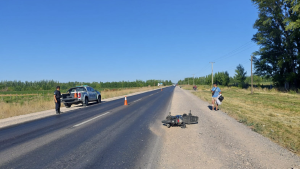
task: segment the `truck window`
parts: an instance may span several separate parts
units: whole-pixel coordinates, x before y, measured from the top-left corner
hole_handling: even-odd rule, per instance
[[[76,91],[77,92],[76,88],[73,88],[69,90],[69,93],[74,93]]]
[[[81,87],[79,88],[77,88],[76,91],[79,92],[86,91],[85,88]]]

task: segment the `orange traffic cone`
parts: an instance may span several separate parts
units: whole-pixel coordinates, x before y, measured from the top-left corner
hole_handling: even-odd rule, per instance
[[[125,95],[124,105],[128,105],[127,101],[127,97]]]
[[[162,91],[163,91],[162,87],[161,90]]]
[[[75,94],[74,92],[74,98],[77,98],[78,97],[76,92]]]

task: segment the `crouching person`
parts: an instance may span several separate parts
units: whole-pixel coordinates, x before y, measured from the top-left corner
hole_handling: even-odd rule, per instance
[[[216,104],[216,112],[218,109],[218,104],[216,102],[218,98],[219,94],[221,94],[221,91],[219,87],[218,88],[216,83],[212,85],[214,86],[213,87],[211,91],[212,93],[212,109],[213,111]]]

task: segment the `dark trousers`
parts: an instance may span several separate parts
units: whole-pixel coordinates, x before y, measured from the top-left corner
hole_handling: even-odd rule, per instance
[[[56,112],[60,112],[61,102],[57,100],[57,102],[55,102],[55,106]]]

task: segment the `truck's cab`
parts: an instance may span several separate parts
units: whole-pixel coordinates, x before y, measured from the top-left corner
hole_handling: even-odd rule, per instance
[[[66,94],[62,94],[62,96],[61,100],[67,108],[71,107],[72,104],[78,104],[80,103],[86,106],[88,105],[88,102],[92,101],[96,101],[99,103],[101,103],[101,93],[91,87],[86,85],[81,85],[83,86],[77,86],[68,90]]]

